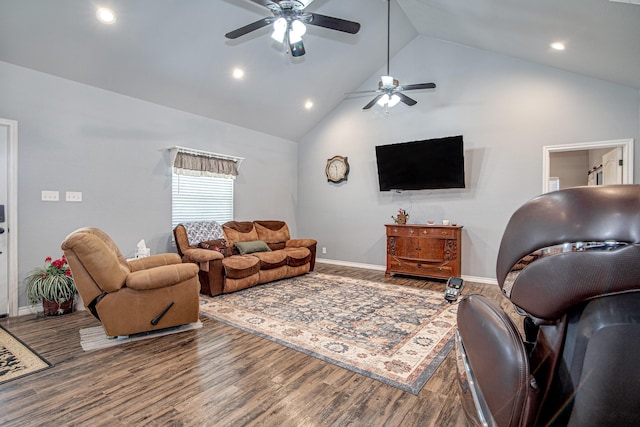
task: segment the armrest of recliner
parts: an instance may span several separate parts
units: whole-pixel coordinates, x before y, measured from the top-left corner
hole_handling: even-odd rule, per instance
[[[176,264],[180,264],[182,261],[179,255],[174,253],[163,253],[141,258],[128,261],[129,266],[132,272],[153,268],[161,266]]]
[[[197,265],[189,263],[181,263],[179,264],[166,265],[132,272],[127,275],[125,282],[125,286],[135,290],[146,290],[162,288],[174,285],[188,280],[197,277],[199,269]]]
[[[198,249],[189,249],[185,251],[184,256],[184,261],[190,262],[201,263],[224,258],[223,254],[215,250],[196,248]]]

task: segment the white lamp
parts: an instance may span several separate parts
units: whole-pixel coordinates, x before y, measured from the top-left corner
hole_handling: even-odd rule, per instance
[[[382,107],[389,103],[390,98],[388,94],[384,94],[377,102],[378,105]]]
[[[289,40],[291,44],[296,43],[302,40],[302,36],[306,33],[306,28],[305,24],[298,20],[294,20],[291,25],[289,36]]]
[[[284,37],[287,29],[287,23],[286,19],[281,17],[274,21],[273,26],[274,30],[271,36],[273,39],[281,43],[284,41]]]
[[[388,107],[393,107],[401,100],[399,96],[397,94],[393,94],[389,100],[388,105],[390,106]]]

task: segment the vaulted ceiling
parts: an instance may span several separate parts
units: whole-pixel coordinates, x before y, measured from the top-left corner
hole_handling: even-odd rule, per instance
[[[384,72],[386,60],[386,0],[315,0],[306,10],[359,22],[363,25],[358,34],[352,35],[310,26],[304,38],[307,55],[294,59],[269,37],[270,31],[267,27],[235,40],[227,40],[224,33],[269,15],[268,9],[248,0],[104,0],[100,2],[80,0],[0,0],[0,60],[75,81],[296,141],[304,135],[343,100],[345,92],[367,88],[362,83]],[[391,45],[392,55],[418,35],[432,37],[552,66],[640,89],[640,5],[605,0],[392,0]],[[110,7],[117,13],[117,22],[111,25],[100,24],[95,17],[97,6]],[[567,49],[561,52],[550,50],[549,43],[563,41]],[[233,79],[232,72],[238,66],[246,72],[242,79]],[[310,110],[303,108],[307,100],[314,102]],[[421,81],[432,81],[426,74]]]

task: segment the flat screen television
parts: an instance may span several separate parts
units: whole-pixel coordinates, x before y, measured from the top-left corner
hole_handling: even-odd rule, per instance
[[[449,137],[409,142],[375,146],[380,191],[461,188],[465,188],[463,138],[461,135]]]

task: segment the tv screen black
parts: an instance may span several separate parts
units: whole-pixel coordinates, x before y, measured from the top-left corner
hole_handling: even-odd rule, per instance
[[[375,147],[380,191],[461,188],[465,188],[463,140],[462,135],[449,137],[377,146]]]

